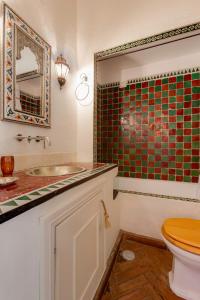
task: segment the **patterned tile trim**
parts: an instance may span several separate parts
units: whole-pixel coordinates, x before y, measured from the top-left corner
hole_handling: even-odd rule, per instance
[[[175,37],[175,36],[184,34],[195,31],[200,29],[200,22],[191,25],[182,27],[172,30],[159,34],[142,39],[132,42],[126,43],[122,45],[105,50],[106,51],[97,52],[96,55],[97,60],[100,60],[120,53],[121,54],[125,53],[126,51],[136,47],[141,46],[155,42],[160,41],[164,39]]]
[[[81,173],[67,179],[61,180],[55,183],[33,191],[23,195],[16,197],[13,198],[1,203],[0,206],[0,216],[7,212],[19,207],[23,205],[34,201],[37,200],[43,196],[45,196],[60,189],[71,185],[76,182],[78,183],[80,181],[85,178],[88,178],[94,175],[113,168],[118,166],[115,165],[117,164],[105,164],[107,165],[98,168]]]
[[[192,67],[194,68],[189,68],[176,71],[173,71],[165,73],[156,74],[149,76],[136,78],[134,79],[130,79],[126,81],[126,85],[135,83],[144,81],[148,81],[152,80],[159,79],[171,76],[175,76],[192,73],[194,72],[198,72],[200,71],[200,67]],[[98,84],[97,87],[98,89],[102,89],[110,87],[118,87],[120,86],[120,82],[118,81],[119,82],[115,82],[103,84]]]
[[[189,202],[193,202],[200,203],[200,199],[194,198],[181,197],[173,196],[164,195],[160,194],[148,193],[139,192],[126,190],[122,190],[118,189],[117,191],[122,193],[126,193],[131,194],[143,196],[152,197],[160,198],[164,199],[179,200]]]

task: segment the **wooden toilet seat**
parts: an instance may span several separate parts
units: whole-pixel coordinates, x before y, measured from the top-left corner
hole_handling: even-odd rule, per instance
[[[186,251],[190,252],[194,254],[200,255],[200,220],[189,219],[183,218],[173,218],[171,219],[167,219],[164,223],[162,227],[162,233],[165,238],[170,242],[176,246]]]

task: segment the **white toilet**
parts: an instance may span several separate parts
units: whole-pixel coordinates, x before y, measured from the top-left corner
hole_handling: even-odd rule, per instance
[[[173,254],[173,265],[172,269],[169,274],[169,281],[170,287],[175,294],[187,300],[200,300],[200,220],[187,219],[179,218],[174,219],[167,219],[164,223],[162,227],[162,235],[165,242],[168,248]]]

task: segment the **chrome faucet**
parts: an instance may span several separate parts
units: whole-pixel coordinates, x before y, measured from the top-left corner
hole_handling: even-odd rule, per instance
[[[28,142],[29,143],[33,140],[35,140],[37,142],[43,141],[44,149],[48,146],[51,146],[51,142],[49,138],[50,137],[44,136],[34,136],[36,137],[28,136],[24,136],[21,134],[17,134],[15,138],[20,142],[24,140],[25,138]]]

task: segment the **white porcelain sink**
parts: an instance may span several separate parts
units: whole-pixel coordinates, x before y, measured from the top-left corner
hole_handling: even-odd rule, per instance
[[[76,166],[66,165],[62,165],[64,166],[46,166],[33,168],[27,171],[26,174],[30,176],[58,176],[69,175],[79,173],[85,171],[86,169],[82,167]]]

